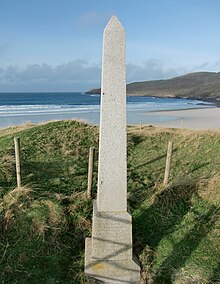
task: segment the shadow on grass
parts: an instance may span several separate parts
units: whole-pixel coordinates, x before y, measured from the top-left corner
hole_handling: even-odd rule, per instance
[[[24,163],[22,169],[22,179],[25,184],[29,184],[32,186],[36,186],[43,191],[50,189],[55,192],[60,192],[60,189],[64,194],[65,192],[68,194],[72,191],[77,191],[82,190],[82,184],[86,183],[87,172],[86,161],[76,161],[74,162],[66,160],[67,161],[54,160],[45,162],[39,161],[29,161]]]
[[[217,283],[215,284],[220,283],[220,261],[215,269],[214,268],[213,274],[210,280],[210,284],[213,283],[211,284]]]
[[[191,169],[191,173],[192,173],[201,169],[207,166],[208,165],[210,164],[208,163],[201,163],[203,164],[198,164],[200,165],[196,164],[194,165],[192,171]]]
[[[199,188],[196,181],[189,181],[184,183],[166,188],[156,193],[154,188],[149,189],[147,199],[143,200],[139,200],[139,204],[136,202],[136,210],[134,210],[133,218],[134,238],[134,249],[136,254],[141,255],[148,247],[147,254],[144,253],[148,263],[150,266],[155,257],[154,253],[162,239],[175,232],[176,228],[182,221],[184,217],[191,209],[193,205],[192,200],[197,197],[201,199],[198,195],[197,190]],[[214,206],[210,207],[208,212],[198,216],[192,229],[186,233],[181,241],[174,246],[172,252],[166,258],[160,266],[159,270],[154,275],[154,283],[172,283],[173,273],[183,267],[202,240],[212,229],[219,217],[220,209]],[[213,276],[210,283],[215,283],[216,279],[219,279],[219,267],[213,272]]]
[[[154,251],[155,249],[162,238],[166,235],[171,233],[175,230],[175,226],[180,223],[184,215],[190,210],[191,205],[191,198],[193,194],[196,194],[197,190],[197,184],[190,182],[190,183],[178,185],[171,187],[165,189],[154,197],[153,203],[148,207],[144,205],[139,204],[139,208],[140,207],[134,215],[134,220],[133,226],[136,233],[136,239],[141,243],[142,249],[147,245],[151,247]],[[154,194],[151,190],[150,195]],[[150,199],[153,196],[149,196]]]
[[[167,152],[166,154],[161,155],[149,161],[147,161],[136,166],[133,168],[136,170],[144,166],[148,165],[152,163],[154,163],[166,157],[167,156]],[[172,153],[175,153],[178,149],[176,148],[172,150]]]
[[[212,206],[207,213],[202,216],[201,219],[196,222],[194,226],[184,237],[178,244],[174,246],[172,252],[164,261],[161,265],[160,268],[155,277],[155,283],[172,283],[172,270],[177,270],[184,266],[185,262],[189,259],[191,255],[198,246],[202,240],[212,229],[216,222],[219,217],[220,209]]]
[[[132,135],[130,136],[129,134],[128,139],[128,144],[133,144],[131,145],[136,146],[141,143],[144,139],[144,137],[139,135]]]

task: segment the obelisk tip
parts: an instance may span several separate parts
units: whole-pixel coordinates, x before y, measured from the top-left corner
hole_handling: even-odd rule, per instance
[[[120,21],[119,20],[117,16],[113,15],[110,19],[105,29],[105,30],[114,29],[120,29],[124,30],[124,28]]]

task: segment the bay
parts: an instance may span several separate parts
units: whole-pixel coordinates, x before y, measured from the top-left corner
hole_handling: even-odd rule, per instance
[[[0,128],[23,124],[28,122],[35,123],[44,122],[52,120],[73,119],[83,120],[90,123],[98,125],[99,123],[100,99],[99,95],[80,93],[48,93],[0,93]],[[127,118],[128,124],[139,124],[140,122],[148,124],[152,124],[167,119],[167,117],[160,116],[156,117],[151,115],[151,112],[157,111],[186,109],[210,107],[212,105],[201,101],[185,99],[169,98],[145,97],[129,96],[127,98]],[[171,119],[176,119],[172,117]]]

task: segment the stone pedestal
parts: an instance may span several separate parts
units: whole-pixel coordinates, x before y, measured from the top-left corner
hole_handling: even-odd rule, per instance
[[[85,249],[86,253],[85,258],[85,273],[90,276],[104,283],[138,283],[140,275],[140,268],[133,259],[132,250],[132,219],[130,214],[126,212],[97,212],[96,200],[93,209],[93,229],[92,238],[86,238],[86,242]]]

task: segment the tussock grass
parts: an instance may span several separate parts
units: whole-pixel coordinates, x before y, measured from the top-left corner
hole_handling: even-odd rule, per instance
[[[90,145],[98,149],[98,128],[79,121],[56,121],[39,125],[26,125],[19,128],[9,128],[0,132],[0,283],[90,283],[83,273],[84,263],[84,238],[91,235],[92,201],[86,199],[88,155]],[[142,269],[142,283],[220,283],[219,256],[220,230],[220,158],[220,131],[195,131],[175,129],[156,128],[152,126],[128,126],[128,191],[129,209],[133,216],[134,250],[139,259]],[[15,134],[21,138],[22,179],[23,189],[16,189],[14,152],[13,138]],[[163,179],[168,140],[173,140],[174,145],[170,183],[165,188],[162,183]],[[96,150],[93,183],[94,196],[96,194],[97,172],[97,152]]]

